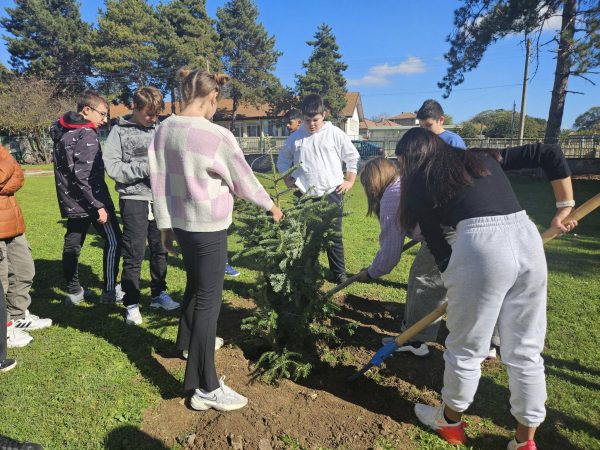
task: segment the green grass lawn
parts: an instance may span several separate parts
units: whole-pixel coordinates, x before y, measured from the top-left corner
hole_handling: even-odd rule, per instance
[[[50,449],[83,449],[120,448],[109,444],[125,428],[139,426],[144,410],[165,398],[172,398],[181,394],[182,373],[169,373],[152,357],[153,353],[172,353],[178,316],[154,313],[147,308],[142,309],[145,322],[140,328],[125,325],[119,309],[89,303],[77,308],[63,307],[61,259],[64,229],[58,210],[52,176],[31,176],[18,195],[27,222],[27,234],[36,263],[32,312],[53,319],[56,326],[32,333],[35,340],[26,348],[9,350],[9,356],[18,359],[18,368],[0,376],[0,434],[41,443]],[[549,271],[549,321],[545,356],[548,385],[548,418],[538,434],[542,442],[550,434],[561,439],[551,448],[600,448],[600,323],[600,211],[583,220],[576,234],[557,239],[546,246]],[[344,232],[348,272],[354,272],[369,264],[376,250],[379,227],[375,219],[365,217],[366,203],[361,187],[356,185],[349,197]],[[478,397],[470,412],[507,429],[512,427],[511,418],[494,414],[494,404],[500,405],[503,416],[507,410],[507,380],[504,370],[484,370],[481,386],[483,398]],[[348,292],[361,297],[403,302],[408,271],[416,250],[412,249],[404,256],[396,269],[380,283],[351,285]],[[521,201],[541,230],[549,224],[554,204],[549,183],[518,178],[512,182]],[[92,233],[88,238],[80,262],[80,275],[83,283],[99,294],[102,260],[100,240]],[[186,277],[179,261],[169,267],[168,284],[173,297],[181,298]],[[414,440],[423,448],[451,448],[432,434],[415,427]],[[575,186],[578,203],[600,191],[600,181],[576,181]],[[235,282],[250,285],[256,272],[242,266],[242,276]],[[143,295],[149,296],[149,271],[145,261],[142,276]],[[468,433],[474,439],[488,432],[485,426],[479,426]],[[231,254],[240,247],[234,234],[230,239]],[[225,299],[232,299],[236,295],[226,284]]]

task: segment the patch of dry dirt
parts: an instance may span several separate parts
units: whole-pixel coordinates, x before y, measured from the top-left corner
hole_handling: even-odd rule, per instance
[[[158,407],[146,412],[141,430],[170,448],[177,441],[183,443],[184,448],[203,449],[276,449],[293,448],[282,443],[281,436],[296,438],[303,449],[324,448],[365,449],[374,448],[377,439],[383,437],[403,449],[418,448],[414,437],[418,432],[413,411],[415,401],[434,403],[442,384],[443,372],[442,345],[433,344],[430,357],[422,358],[406,355],[397,355],[387,360],[385,366],[350,384],[346,379],[368,361],[375,351],[380,348],[381,336],[398,334],[403,305],[391,302],[374,301],[352,296],[340,297],[340,320],[356,320],[359,324],[356,334],[346,339],[340,360],[334,368],[325,363],[315,367],[308,379],[295,382],[285,379],[277,385],[267,385],[252,378],[252,363],[258,356],[258,349],[239,328],[240,322],[252,306],[251,302],[238,298],[222,309],[219,323],[219,335],[225,338],[227,345],[216,353],[217,371],[226,375],[227,384],[250,399],[248,406],[238,411],[223,413],[211,410],[204,412],[193,411],[182,398],[164,400]],[[183,369],[185,362],[178,358],[166,358],[156,355],[157,360],[170,371]]]

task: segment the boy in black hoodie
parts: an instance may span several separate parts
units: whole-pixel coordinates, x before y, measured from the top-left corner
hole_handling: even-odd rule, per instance
[[[80,95],[77,104],[78,112],[68,112],[51,126],[51,135],[54,142],[53,157],[56,188],[61,216],[67,219],[67,230],[65,235],[62,261],[64,274],[67,282],[67,293],[65,303],[74,305],[80,303],[84,298],[84,290],[80,284],[78,276],[78,263],[80,252],[90,224],[92,224],[105,241],[103,259],[103,269],[104,283],[101,303],[116,303],[122,296],[116,282],[118,272],[121,242],[121,233],[109,191],[104,179],[104,167],[98,135],[98,127],[106,123],[108,112],[108,102],[95,91],[87,90]]]

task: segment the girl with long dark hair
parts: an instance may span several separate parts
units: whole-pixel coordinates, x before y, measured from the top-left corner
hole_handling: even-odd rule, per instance
[[[481,373],[481,363],[488,354],[488,346],[497,321],[502,347],[502,360],[508,369],[511,411],[517,422],[516,436],[508,445],[509,449],[535,449],[534,436],[536,428],[544,421],[546,393],[543,359],[540,354],[543,348],[546,328],[547,267],[541,238],[536,227],[521,207],[503,170],[542,167],[553,187],[557,209],[551,225],[567,232],[578,224],[574,221],[562,225],[574,205],[570,171],[559,146],[539,144],[510,148],[494,153],[482,150],[463,151],[450,147],[434,134],[424,129],[414,128],[406,133],[396,147],[402,181],[399,220],[403,229],[411,229],[418,224],[435,259],[448,292],[447,325],[449,334],[446,340],[444,383],[440,408],[417,404],[414,411],[421,422],[435,430],[451,444],[464,444],[466,440],[461,416],[473,401]],[[456,239],[451,247],[444,237],[441,226],[456,227]]]

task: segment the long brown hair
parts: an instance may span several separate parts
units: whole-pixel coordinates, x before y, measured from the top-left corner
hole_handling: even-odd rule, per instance
[[[458,149],[447,144],[434,133],[423,128],[411,128],[397,144],[395,152],[399,160],[402,183],[399,216],[400,225],[406,229],[412,229],[416,224],[416,217],[408,208],[407,202],[411,195],[412,186],[416,176],[424,177],[426,186],[436,207],[446,204],[462,189],[472,184],[474,178],[478,178],[489,175],[489,171],[483,163],[480,156],[468,150]]]
[[[374,214],[380,219],[380,205],[381,199],[387,187],[399,177],[399,171],[397,165],[388,159],[379,157],[372,159],[365,164],[361,171],[360,180],[364,188],[368,203],[367,217]]]
[[[220,88],[228,82],[230,78],[226,75],[221,73],[211,73],[200,70],[193,70],[186,68],[182,68],[178,70],[178,75],[181,80],[181,93],[184,104],[188,104],[198,97],[205,97],[215,90],[220,91]]]

